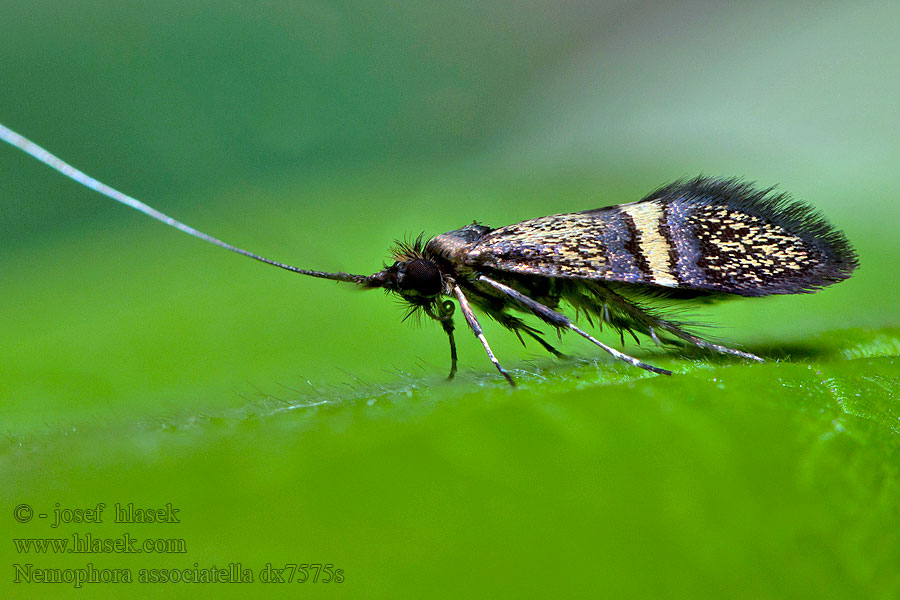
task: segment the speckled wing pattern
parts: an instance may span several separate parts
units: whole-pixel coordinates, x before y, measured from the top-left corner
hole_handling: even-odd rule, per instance
[[[465,261],[468,267],[539,276],[619,282],[749,296],[810,292],[847,278],[859,263],[846,237],[806,204],[738,180],[699,178],[685,182],[676,182],[655,191],[638,202],[575,213],[546,216],[487,231],[469,247]]]

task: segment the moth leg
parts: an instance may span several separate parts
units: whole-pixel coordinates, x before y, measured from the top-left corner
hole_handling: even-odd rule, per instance
[[[733,355],[760,362],[764,362],[764,359],[751,353],[735,349],[708,341],[695,335],[689,333],[670,323],[660,320],[659,327],[678,338],[699,347],[714,350],[720,353]]]
[[[459,302],[460,307],[468,324],[483,346],[490,360],[510,385],[515,386],[515,383],[509,373],[500,365],[483,334],[483,331],[466,297],[458,285],[454,285],[453,290]]]
[[[536,341],[548,352],[555,356],[556,358],[565,359],[569,357],[560,351],[555,347],[549,343],[538,334],[528,330],[526,330],[526,334],[533,338]]]
[[[563,359],[568,357],[548,342],[541,336],[541,332],[529,326],[520,319],[508,314],[500,312],[495,313],[491,312],[491,316],[499,323],[516,334],[524,346],[524,340],[522,340],[520,332],[523,332],[536,341],[548,352],[558,358]]]
[[[484,276],[479,276],[478,280],[485,282],[508,296],[523,306],[527,308],[537,316],[557,327],[570,329],[587,339],[616,358],[642,369],[661,374],[669,375],[673,372],[644,363],[637,359],[604,344],[572,323],[569,318],[557,312],[505,285]]]
[[[762,358],[750,353],[711,342],[684,330],[674,323],[650,314],[615,292],[605,287],[597,292],[603,295],[605,301],[612,301],[616,309],[622,311],[635,320],[644,324],[648,327],[651,337],[657,339],[653,327],[667,332],[679,339],[699,347],[716,351],[720,353],[733,355],[743,358],[760,362],[765,362]]]
[[[592,313],[599,318],[599,327],[601,331],[604,321],[619,332],[620,342],[624,347],[624,335],[627,331],[639,346],[640,341],[633,329],[636,323],[630,323],[613,317],[610,311],[606,296],[602,295],[606,288],[600,288],[592,287],[588,289],[594,294],[588,295],[579,291],[568,291],[565,295],[565,299],[574,306],[581,309],[587,317]],[[650,326],[650,332],[639,330],[651,336],[654,341],[658,341]],[[592,320],[587,321],[593,326]]]
[[[433,319],[440,322],[445,333],[447,334],[450,346],[451,363],[451,367],[448,379],[453,379],[457,371],[457,351],[454,336],[454,325],[452,317],[456,308],[452,302],[448,300],[439,304],[439,313],[435,314],[431,305],[426,305],[425,310],[426,314]]]

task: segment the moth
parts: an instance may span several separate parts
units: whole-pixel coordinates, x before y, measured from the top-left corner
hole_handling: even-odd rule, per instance
[[[475,313],[475,307],[513,333],[524,344],[523,334],[554,355],[563,356],[541,333],[515,313],[531,314],[559,333],[572,330],[619,360],[648,371],[669,376],[672,372],[645,363],[599,341],[560,311],[565,303],[592,325],[595,319],[617,330],[624,343],[624,333],[645,335],[657,344],[690,345],[759,362],[761,357],[699,337],[661,310],[658,303],[680,300],[809,293],[848,278],[858,266],[857,255],[846,237],[810,206],[770,189],[760,189],[738,179],[699,178],[671,183],[656,190],[637,202],[573,213],[544,216],[497,228],[475,223],[425,240],[422,235],[412,242],[397,242],[390,264],[372,275],[307,270],[272,260],[214,238],[92,178],[1,124],[0,138],[83,185],[192,236],[262,262],[303,275],[349,283],[398,295],[409,307],[407,317],[420,312],[441,325],[450,343],[450,379],[457,373],[457,352],[454,334],[455,298],[466,322],[498,372],[513,386],[514,379],[495,357]]]

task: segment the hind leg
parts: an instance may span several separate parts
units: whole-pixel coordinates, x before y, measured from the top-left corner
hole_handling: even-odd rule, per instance
[[[646,333],[658,343],[657,331],[663,331],[678,339],[698,347],[755,361],[764,362],[762,358],[750,353],[732,348],[706,340],[683,329],[677,324],[655,315],[632,302],[607,287],[597,283],[591,287],[592,292],[602,301],[604,308],[608,307],[615,313],[622,315],[622,320],[630,324],[630,326]]]

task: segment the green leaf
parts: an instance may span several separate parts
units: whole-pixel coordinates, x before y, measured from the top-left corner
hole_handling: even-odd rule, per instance
[[[60,432],[8,437],[2,469],[15,483],[3,491],[6,502],[57,502],[70,507],[116,502],[176,506],[182,511],[179,525],[129,526],[126,531],[186,539],[187,555],[87,557],[90,561],[129,568],[211,566],[237,561],[256,572],[267,563],[332,563],[343,569],[347,580],[328,594],[409,597],[425,587],[434,597],[459,597],[475,587],[478,595],[530,596],[606,594],[617,597],[785,597],[890,597],[900,590],[900,529],[895,528],[900,504],[900,382],[898,329],[834,331],[811,341],[816,359],[748,364],[716,359],[656,360],[679,373],[671,377],[655,376],[605,361],[582,360],[515,371],[520,386],[513,391],[490,372],[465,373],[455,382],[407,377],[383,387],[360,384],[256,398],[236,409],[194,415],[187,411],[130,424],[91,424]],[[31,536],[52,534],[43,523],[13,527]],[[92,526],[93,535],[121,533],[122,525]],[[244,593],[223,585],[225,596]]]

